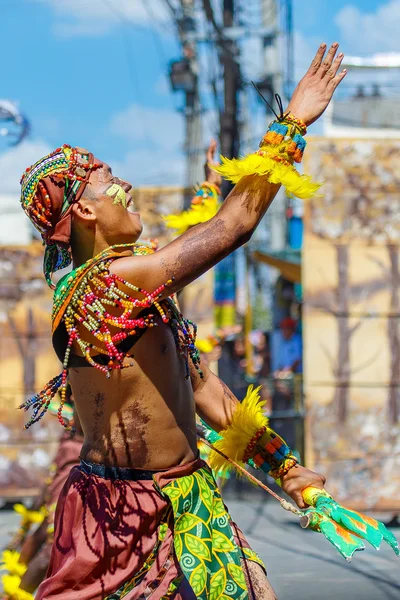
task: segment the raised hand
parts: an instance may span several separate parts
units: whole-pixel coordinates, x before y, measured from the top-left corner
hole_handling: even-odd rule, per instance
[[[327,107],[332,97],[335,90],[347,74],[347,70],[344,69],[339,72],[340,66],[344,57],[343,53],[336,54],[339,48],[339,44],[334,42],[325,56],[326,48],[326,44],[321,44],[308,70],[297,86],[287,109],[295,116],[299,118],[309,125],[318,119],[323,113]]]
[[[206,181],[219,187],[221,186],[222,182],[222,176],[217,173],[210,168],[210,165],[214,165],[218,166],[220,164],[215,161],[215,155],[217,148],[217,144],[216,140],[212,139],[209,145],[206,156],[206,162],[204,166],[205,172]]]

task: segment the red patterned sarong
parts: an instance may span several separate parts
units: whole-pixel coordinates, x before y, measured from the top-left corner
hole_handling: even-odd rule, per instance
[[[158,529],[169,505],[156,489],[152,480],[129,481],[104,479],[94,475],[88,475],[76,467],[72,471],[60,497],[56,512],[54,542],[51,559],[46,579],[39,588],[36,599],[76,600],[103,599],[117,591],[149,562],[158,541]],[[123,598],[130,600],[144,598],[152,590],[154,600],[161,598],[167,591],[171,583],[181,576],[179,564],[172,553],[173,543],[171,532],[167,530],[167,535],[157,549],[157,555],[139,585]],[[172,478],[190,473],[204,463],[198,459],[193,462],[161,473]],[[175,595],[174,598],[196,599],[190,587],[183,582],[179,585],[182,590],[186,587],[185,595]]]
[[[85,472],[79,466],[73,469],[67,482],[61,493],[56,512],[54,542],[47,578],[41,585],[36,596],[37,600],[118,600],[161,599],[170,598],[185,600],[196,600],[196,596],[184,575],[175,553],[174,547],[171,503],[159,492],[170,482],[193,474],[206,465],[200,458],[190,463],[155,473],[152,479],[131,480],[103,477]],[[238,540],[236,531],[232,530],[232,538],[238,550],[248,546],[244,540]]]

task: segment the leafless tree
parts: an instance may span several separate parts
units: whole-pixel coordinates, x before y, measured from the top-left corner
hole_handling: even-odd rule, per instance
[[[333,367],[336,381],[335,402],[338,420],[342,422],[346,419],[348,408],[350,369],[349,351],[351,337],[360,326],[361,320],[350,328],[349,321],[351,287],[348,280],[349,258],[349,245],[353,239],[361,239],[372,245],[383,245],[387,248],[390,267],[380,264],[385,284],[390,288],[390,304],[387,331],[391,356],[388,407],[388,419],[394,423],[398,422],[400,407],[400,290],[399,250],[400,238],[400,182],[399,173],[400,147],[387,145],[370,146],[370,154],[349,144],[340,150],[336,144],[331,144],[327,149],[329,156],[325,163],[329,172],[325,173],[321,163],[322,179],[328,179],[325,197],[312,203],[311,211],[312,215],[311,224],[313,234],[330,241],[336,249],[338,276],[338,283],[335,300],[326,301],[319,305],[320,309],[335,315],[338,320],[338,331],[339,345],[337,359]]]

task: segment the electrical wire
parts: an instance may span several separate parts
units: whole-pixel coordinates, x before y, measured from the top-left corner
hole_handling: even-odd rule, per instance
[[[227,54],[232,61],[235,66],[239,71],[239,65],[237,59],[233,50],[231,41],[224,36],[223,31],[218,24],[215,18],[214,11],[210,0],[203,0],[203,9],[206,17],[209,22],[212,26],[216,34],[217,38],[217,43],[222,50]]]
[[[171,13],[174,20],[176,20],[178,14],[178,10],[175,8],[170,0],[164,0],[164,1],[167,5]]]
[[[208,77],[212,92],[212,98],[214,106],[215,122],[214,127],[215,137],[218,137],[219,135],[221,116],[223,109],[221,102],[221,98],[218,92],[217,81],[219,80],[218,73],[218,68],[217,66],[219,62],[217,52],[215,46],[210,44],[208,45],[209,59],[207,62],[208,66]]]
[[[134,55],[132,47],[132,41],[125,28],[125,27],[122,27],[122,43],[128,70],[128,74],[132,88],[135,94],[139,93],[137,99],[138,104],[144,104],[139,102],[139,94],[143,97],[140,81],[137,73],[136,66],[132,58]],[[152,140],[145,132],[150,130],[150,125],[146,114],[143,112],[139,125],[143,140],[145,140],[145,144],[149,150],[154,150],[156,145],[154,140]],[[132,22],[125,14],[118,9],[108,0],[100,0],[114,15],[122,24],[124,26],[128,23],[128,24],[137,26],[137,24]]]
[[[163,44],[160,36],[151,25],[155,25],[157,23],[157,19],[150,4],[150,0],[141,0],[141,2],[149,20],[149,24],[153,39],[154,45],[159,56],[159,61],[161,66],[164,67],[168,62]]]

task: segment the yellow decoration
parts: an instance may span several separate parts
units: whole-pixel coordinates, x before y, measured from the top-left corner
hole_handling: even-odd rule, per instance
[[[221,305],[215,305],[214,308],[215,321],[216,325],[220,328],[229,327],[236,325],[237,321],[237,316],[236,307],[234,303],[225,303]]]
[[[306,489],[302,491],[302,496],[306,505],[314,507],[318,498],[322,496],[332,499],[332,497],[324,489],[316,488],[311,486],[306,488]]]
[[[196,346],[199,351],[204,354],[208,354],[209,353],[215,348],[218,343],[218,342],[212,339],[206,338],[208,339],[204,339],[196,340]]]
[[[120,204],[124,207],[126,208],[127,206],[126,198],[126,194],[125,190],[119,185],[117,184],[112,184],[107,190],[105,193],[109,196],[114,198],[113,204]]]
[[[259,394],[260,386],[255,389],[253,385],[249,385],[246,396],[242,402],[238,404],[233,414],[231,423],[227,429],[219,432],[221,439],[214,442],[214,447],[222,452],[236,462],[243,466],[243,459],[247,446],[257,431],[268,425],[268,420],[263,411],[265,400],[261,399]],[[233,469],[232,465],[218,453],[212,451],[209,458],[208,462],[211,468],[216,472],[227,472]]]
[[[25,526],[29,524],[41,524],[46,515],[46,511],[44,506],[40,511],[33,511],[28,509],[22,504],[18,503],[13,506],[14,511],[21,516],[21,522],[22,520],[21,526]]]
[[[34,600],[34,596],[31,594],[21,589],[20,588],[21,578],[16,575],[4,575],[1,580],[2,581],[4,597],[8,600]]]
[[[28,567],[24,564],[19,562],[20,557],[20,553],[18,551],[8,550],[4,550],[1,557],[0,571],[7,571],[11,575],[22,576],[25,572]]]
[[[248,155],[239,159],[229,159],[221,157],[221,166],[210,165],[214,170],[226,179],[236,184],[245,176],[256,175],[263,177],[268,177],[268,181],[274,184],[282,184],[286,189],[288,195],[304,199],[314,197],[321,186],[321,184],[313,182],[310,176],[299,174],[292,164],[283,158],[282,163],[275,158],[279,158],[280,146],[268,147],[264,147],[256,153]]]
[[[206,222],[217,214],[220,205],[217,196],[213,196],[206,199],[200,204],[192,204],[191,208],[181,213],[168,215],[164,217],[164,221],[167,227],[176,230],[178,235],[182,234],[190,228],[200,223]]]

